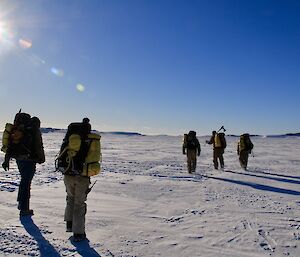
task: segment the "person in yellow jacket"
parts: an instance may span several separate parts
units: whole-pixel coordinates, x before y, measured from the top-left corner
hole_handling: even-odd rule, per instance
[[[208,144],[212,144],[213,146],[213,158],[214,168],[217,169],[218,169],[218,162],[219,160],[220,164],[221,169],[224,169],[224,157],[223,159],[224,150],[226,147],[226,141],[224,133],[217,133],[216,131],[212,131],[212,135],[210,139],[205,142]]]

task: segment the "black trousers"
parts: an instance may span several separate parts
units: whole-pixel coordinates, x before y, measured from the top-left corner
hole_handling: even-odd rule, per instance
[[[29,210],[29,203],[30,195],[31,183],[36,170],[36,163],[32,161],[28,160],[17,160],[17,164],[21,177],[21,179],[18,192],[18,196],[17,201],[19,202],[18,209],[22,211],[26,211]]]

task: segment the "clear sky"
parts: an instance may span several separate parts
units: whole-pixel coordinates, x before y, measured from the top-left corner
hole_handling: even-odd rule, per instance
[[[223,125],[231,135],[245,132],[261,134],[274,134],[300,131],[299,109],[300,105],[300,1],[283,0],[79,0],[0,0],[0,124],[12,121],[19,108],[41,118],[42,126],[65,128],[70,122],[79,121],[84,117],[89,117],[93,128],[102,131],[133,131],[148,134],[167,134],[178,135],[191,130],[197,131],[198,135],[209,134]]]

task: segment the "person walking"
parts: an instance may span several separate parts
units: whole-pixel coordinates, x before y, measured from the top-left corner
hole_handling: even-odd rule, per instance
[[[237,153],[239,157],[239,161],[241,166],[244,170],[247,170],[248,161],[249,153],[250,155],[254,146],[250,139],[250,135],[247,133],[241,135],[237,145]]]
[[[97,175],[100,171],[100,135],[91,133],[91,126],[88,118],[84,118],[82,122],[72,123],[68,126],[67,132],[63,141],[59,157],[57,159],[57,169],[62,171],[64,175],[64,182],[67,194],[64,218],[66,222],[66,232],[73,232],[73,241],[78,242],[86,239],[85,224],[85,218],[87,210],[87,203],[86,205],[87,196],[90,190],[89,186],[90,184],[90,176]],[[86,163],[89,159],[90,163]]]
[[[7,123],[6,126],[3,137],[6,138],[6,145],[3,145],[2,149],[5,153],[5,157],[2,166],[5,171],[9,169],[10,159],[12,158],[16,159],[18,169],[21,176],[21,180],[19,184],[17,202],[18,200],[18,208],[20,211],[20,216],[34,215],[33,209],[30,209],[30,199],[31,183],[36,170],[36,163],[41,164],[45,162],[45,157],[41,133],[40,130],[40,120],[36,117],[32,117],[26,113],[21,113],[21,109],[20,112],[16,114],[14,124]]]
[[[220,165],[221,169],[224,169],[224,159],[223,157],[224,151],[226,147],[226,143],[225,134],[223,133],[217,133],[216,131],[212,131],[212,135],[210,139],[205,142],[208,144],[212,144],[213,146],[213,158],[214,168],[217,169],[218,169],[219,163],[220,161]]]
[[[196,171],[197,161],[197,156],[200,156],[201,151],[201,147],[199,141],[196,136],[196,132],[194,131],[189,131],[189,133],[184,135],[183,150],[183,154],[185,154],[187,155],[187,159],[188,173],[192,173]]]

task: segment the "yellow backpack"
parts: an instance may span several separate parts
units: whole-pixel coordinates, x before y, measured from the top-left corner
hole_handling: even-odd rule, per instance
[[[56,170],[62,170],[63,174],[70,175],[78,175],[91,177],[100,173],[100,164],[102,160],[100,139],[102,139],[100,135],[93,133],[89,133],[86,140],[83,143],[79,134],[71,134],[68,139],[68,143],[66,147],[62,150],[60,154],[56,160]],[[75,160],[81,149],[82,143],[87,145],[88,150],[84,159],[82,171],[79,171],[75,168],[76,166]],[[64,162],[60,162],[61,159]]]
[[[253,148],[253,144],[250,139],[250,135],[247,133],[244,134],[240,136],[239,146],[239,150],[241,151],[246,150],[251,151]]]
[[[9,123],[6,123],[5,129],[2,136],[2,146],[1,151],[5,153],[7,152],[8,147],[13,127],[13,124]]]
[[[214,137],[214,141],[216,149],[217,148],[223,148],[225,149],[227,145],[226,143],[225,134],[223,133],[216,133]]]
[[[219,135],[217,132],[214,137],[214,141],[216,149],[217,148],[221,148],[222,146],[221,140]]]
[[[90,133],[87,140],[89,145],[89,149],[83,166],[82,176],[89,176],[87,177],[93,176],[99,174],[101,169],[100,164],[102,162],[101,145],[100,141],[101,137],[100,135],[94,133]]]

